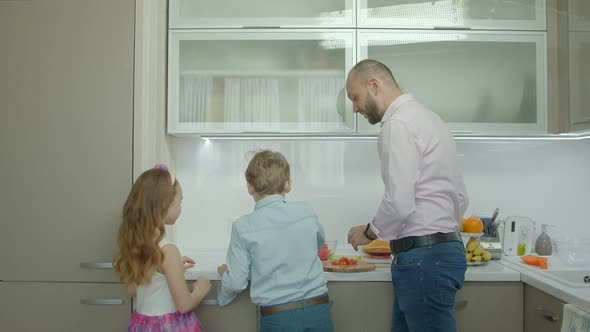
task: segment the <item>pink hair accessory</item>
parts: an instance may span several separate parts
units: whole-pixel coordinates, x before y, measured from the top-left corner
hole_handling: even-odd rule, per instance
[[[159,169],[170,172],[169,167],[164,164],[161,164],[160,163],[156,164],[153,168],[155,169]]]

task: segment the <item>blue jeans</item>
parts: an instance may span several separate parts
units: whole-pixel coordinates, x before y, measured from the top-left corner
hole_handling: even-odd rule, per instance
[[[466,269],[466,258],[464,245],[460,242],[447,242],[416,248],[395,255],[391,269],[394,288],[394,301],[392,331],[399,332],[432,332],[436,331],[447,332],[456,331],[455,314],[454,310],[456,293],[463,286]]]
[[[330,312],[330,302],[326,303],[318,304],[296,309],[284,311],[268,315],[260,315],[260,332],[334,332],[333,323]]]

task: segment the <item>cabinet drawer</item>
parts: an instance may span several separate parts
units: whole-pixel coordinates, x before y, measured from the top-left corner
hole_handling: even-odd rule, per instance
[[[520,282],[466,282],[461,290],[457,293],[456,307],[457,331],[462,332],[476,331],[485,332],[507,331],[512,332],[521,332],[523,327],[523,284]]]
[[[132,301],[126,294],[122,284],[112,283],[49,283],[27,282],[0,282],[0,314],[1,330],[6,331],[42,331],[46,332],[81,331],[89,332],[110,331],[122,331],[126,329],[132,309]]]
[[[550,332],[559,332],[561,328],[563,309],[563,302],[560,300],[538,289],[528,285],[525,285],[524,291],[525,297],[525,307],[524,311],[525,327],[525,332],[535,332],[539,331]]]
[[[208,332],[240,331],[245,332],[253,332],[257,331],[257,307],[251,302],[249,294],[249,288],[245,290],[232,302],[225,306],[219,306],[217,300],[217,294],[219,281],[212,281],[211,291],[198,307],[195,311],[204,328]],[[192,289],[193,280],[189,283],[189,289]]]

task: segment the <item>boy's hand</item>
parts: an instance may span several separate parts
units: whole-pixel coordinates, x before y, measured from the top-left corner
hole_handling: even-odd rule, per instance
[[[182,259],[184,270],[186,270],[195,266],[195,261],[189,257],[185,256],[182,256]]]
[[[217,269],[217,271],[220,277],[224,276],[223,275],[227,270],[227,265],[225,264],[220,265]]]
[[[204,295],[208,294],[211,288],[211,285],[209,279],[205,277],[199,277],[195,282],[193,285],[193,292],[199,292],[199,293]]]

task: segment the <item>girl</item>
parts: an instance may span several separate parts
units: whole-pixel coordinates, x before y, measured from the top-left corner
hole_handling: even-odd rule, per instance
[[[193,291],[189,292],[184,277],[184,270],[194,266],[194,260],[181,256],[177,247],[164,238],[165,229],[164,225],[173,225],[181,212],[182,189],[179,183],[171,175],[167,167],[160,164],[142,174],[134,184],[123,208],[123,220],[118,233],[118,253],[114,261],[114,269],[127,288],[130,296],[137,296],[137,304],[129,323],[128,331],[146,332],[157,331],[175,332],[186,331],[203,331],[201,324],[193,311],[210,290],[211,286],[208,278],[200,278],[193,284]]]

